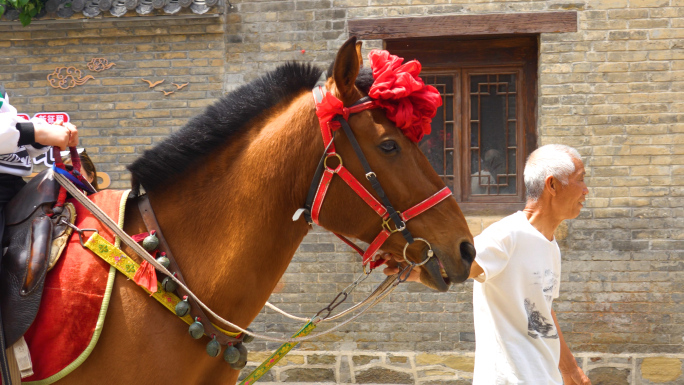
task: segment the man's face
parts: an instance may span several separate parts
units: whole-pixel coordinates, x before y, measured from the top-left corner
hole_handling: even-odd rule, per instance
[[[567,185],[560,184],[556,198],[556,208],[563,219],[569,219],[576,218],[579,214],[588,193],[587,187],[584,181],[585,169],[582,161],[577,159],[572,159],[575,166],[575,171],[569,176]]]

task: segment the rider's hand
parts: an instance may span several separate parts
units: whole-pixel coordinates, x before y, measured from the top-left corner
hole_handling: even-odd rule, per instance
[[[591,381],[589,379],[584,373],[580,367],[576,366],[572,370],[566,371],[561,371],[562,376],[564,384],[571,385],[591,385]]]
[[[40,144],[46,146],[58,146],[61,150],[65,150],[69,147],[76,147],[78,144],[78,132],[76,127],[73,124],[60,122],[55,124],[39,123],[34,123],[34,129],[35,141]]]
[[[384,274],[388,276],[396,274],[400,272],[401,268],[399,265],[400,258],[390,253],[382,252],[382,251],[375,255],[375,259],[382,259],[386,260],[386,267],[383,271]],[[420,267],[414,267],[406,281],[420,282]]]

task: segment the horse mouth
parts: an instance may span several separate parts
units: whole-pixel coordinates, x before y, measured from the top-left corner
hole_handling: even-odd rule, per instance
[[[436,256],[426,262],[421,273],[421,282],[427,286],[441,292],[447,292],[452,282],[446,270],[443,265]]]
[[[464,266],[464,271],[460,273],[455,273],[448,267],[454,264],[447,263],[446,265],[437,257],[438,253],[436,253],[435,257],[431,258],[423,266],[421,274],[421,283],[431,288],[441,292],[447,292],[452,283],[457,283],[465,281],[467,279],[470,268],[470,264],[464,260],[462,262]]]

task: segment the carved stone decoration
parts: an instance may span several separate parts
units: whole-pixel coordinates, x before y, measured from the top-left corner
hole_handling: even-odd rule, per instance
[[[168,3],[163,9],[165,13],[169,14],[173,14],[178,13],[181,9],[181,7],[178,1],[179,0],[172,0],[168,2]]]
[[[69,18],[74,15],[75,11],[69,6],[66,5],[69,4],[63,1],[58,7],[57,12],[56,12],[59,17],[64,18]]]
[[[47,77],[48,82],[51,87],[63,89],[65,90],[77,86],[82,85],[89,80],[95,78],[90,75],[83,77],[80,70],[79,70],[74,67],[58,67],[50,74]]]
[[[125,15],[128,10],[125,5],[124,0],[117,0],[114,4],[110,11],[111,14],[116,17],[120,17],[124,15]]]
[[[181,7],[186,8],[190,6],[193,2],[193,0],[178,0],[178,2]]]
[[[218,2],[218,0],[205,0],[205,3],[207,7],[211,7],[215,6]]]
[[[117,64],[115,63],[109,63],[107,59],[105,58],[92,58],[91,61],[87,63],[87,66],[90,71],[96,72],[100,72],[110,68],[115,65]]]
[[[152,4],[153,8],[157,9],[161,9],[168,4],[168,0],[152,0]]]
[[[139,4],[136,9],[136,13],[143,15],[151,13],[154,9],[150,0],[139,0]]]
[[[205,4],[207,3],[203,0],[195,0],[190,7],[192,11],[196,14],[202,14],[206,13],[210,8]]]
[[[99,6],[99,0],[87,0],[86,5],[83,11],[83,14],[87,17],[93,17],[98,16],[101,12],[101,10]]]
[[[127,10],[134,10],[137,8],[138,4],[138,0],[124,0],[124,6],[125,6]]]
[[[75,11],[73,12],[81,12],[84,10],[86,3],[86,1],[84,0],[72,0],[71,4],[71,8]]]
[[[98,7],[101,10],[99,11],[103,11],[103,12],[108,10],[112,7],[113,3],[113,1],[111,0],[99,0]]]

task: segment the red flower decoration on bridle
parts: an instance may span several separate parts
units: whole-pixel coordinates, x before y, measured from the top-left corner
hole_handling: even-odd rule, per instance
[[[423,136],[431,132],[431,121],[437,110],[442,104],[442,99],[438,91],[433,86],[425,85],[419,75],[422,67],[418,61],[414,60],[401,64],[405,60],[384,50],[374,50],[369,53],[374,82],[370,89],[369,94],[376,106],[383,108],[388,119],[392,121],[412,141],[419,142]],[[328,92],[316,106],[320,124],[324,126],[337,115],[341,115],[346,119],[351,111],[343,106],[341,101]],[[339,123],[333,121],[334,126],[339,128]]]
[[[409,139],[415,142],[420,141],[423,136],[431,132],[431,120],[435,115],[438,107],[442,106],[442,99],[438,91],[433,86],[425,85],[419,76],[422,66],[416,59],[403,64],[404,59],[391,54],[384,50],[374,50],[369,53],[369,57],[373,74],[374,82],[370,89],[369,94],[376,104],[385,110],[387,118],[400,128]]]

